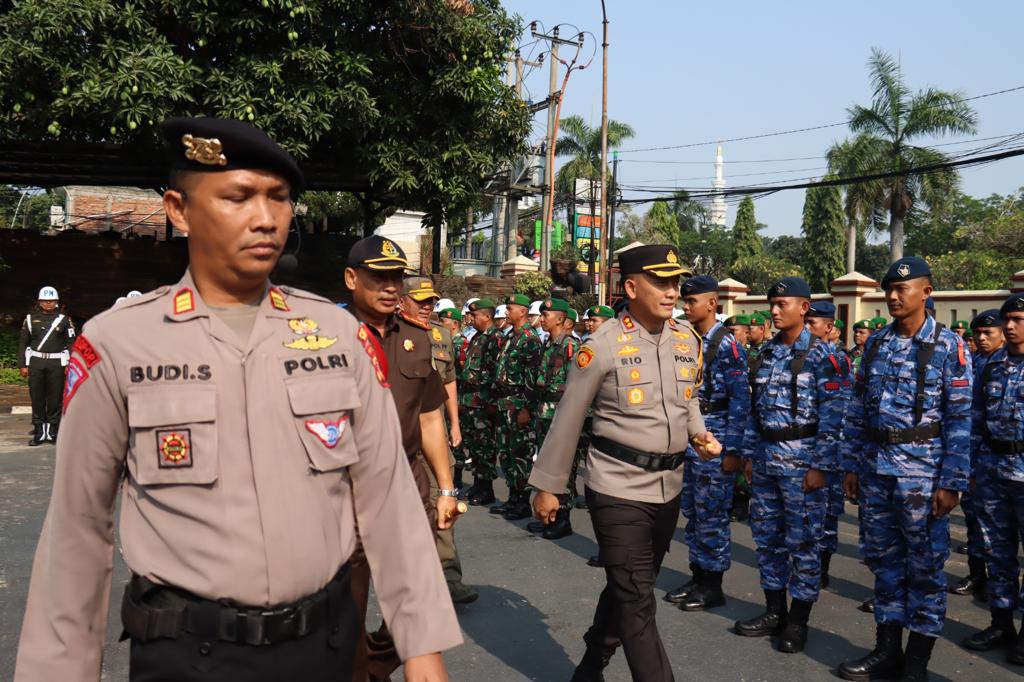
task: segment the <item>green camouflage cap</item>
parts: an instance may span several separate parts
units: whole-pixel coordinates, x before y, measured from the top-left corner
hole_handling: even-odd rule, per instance
[[[864,329],[869,329],[869,330],[873,328],[871,320],[864,319],[856,322],[853,326],[853,330]]]
[[[839,329],[841,330],[845,330],[845,324],[842,320],[838,319],[837,318],[834,322],[834,326]]]
[[[615,318],[615,313],[611,307],[603,305],[596,305],[589,308],[589,313],[590,317],[596,317]]]
[[[548,298],[542,303],[541,307],[542,311],[553,311],[562,312],[568,314],[570,307],[569,303],[566,300],[558,298]]]
[[[531,306],[532,302],[530,298],[524,294],[518,293],[514,293],[506,299],[505,304],[508,305],[520,305],[528,308]]]
[[[871,319],[871,324],[874,329],[880,329],[888,324],[887,318],[881,317],[876,317]]]
[[[471,313],[479,310],[489,309],[493,310],[497,307],[491,299],[487,298],[481,298],[468,305]]]
[[[462,321],[462,315],[461,311],[455,308],[447,308],[439,311],[438,316],[441,319],[450,319],[458,321]]]
[[[726,320],[725,326],[749,326],[751,322],[750,315],[740,314],[731,317]]]
[[[749,321],[750,325],[755,326],[761,326],[766,322],[766,318],[759,312],[755,312],[749,316]]]
[[[970,328],[969,322],[965,320],[957,320],[951,325],[951,329],[956,330],[966,330]]]

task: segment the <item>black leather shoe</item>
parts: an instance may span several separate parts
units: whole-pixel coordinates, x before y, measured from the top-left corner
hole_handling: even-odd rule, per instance
[[[701,570],[699,566],[694,563],[690,563],[689,566],[692,576],[689,581],[672,591],[668,592],[664,598],[667,602],[675,604],[681,604],[691,592],[697,588],[700,582]]]
[[[875,613],[875,602],[874,598],[872,598],[862,603],[856,608],[859,610],[866,613]]]
[[[808,633],[808,626],[805,624],[794,623],[790,622],[785,627],[780,634],[778,642],[778,651],[786,653],[797,653],[802,652],[806,644]]]
[[[490,507],[489,513],[492,514],[502,515],[511,507],[516,503],[516,495],[510,492],[508,499],[503,503]]]
[[[765,613],[750,619],[735,622],[734,631],[741,636],[754,637],[762,637],[780,633],[786,625],[787,618],[786,595],[785,590],[765,590],[767,608]]]
[[[540,521],[534,521],[527,524],[526,529],[529,532],[535,534],[539,534],[543,532],[545,528],[545,524]]]
[[[605,566],[604,562],[600,559],[599,555],[591,555],[587,561],[587,565],[591,567],[603,567]]]
[[[550,524],[544,528],[541,535],[545,539],[554,540],[563,538],[573,534],[573,530],[571,525],[569,509],[559,509],[557,515],[555,522]]]
[[[963,555],[967,555],[969,551],[968,544],[958,544],[954,549],[955,553]]]
[[[703,611],[724,605],[726,601],[724,594],[721,588],[721,573],[718,578],[717,584],[712,580],[707,580],[690,592],[679,605],[680,609],[688,612]]]
[[[582,510],[586,510],[589,509],[585,496],[577,496],[575,500],[575,507]]]
[[[35,447],[44,444],[46,441],[44,435],[44,431],[42,425],[35,425],[33,432],[33,438],[27,443],[31,447]]]
[[[473,493],[467,495],[467,500],[471,506],[485,506],[494,503],[495,499],[492,481],[480,481],[475,483],[476,489]]]
[[[902,625],[885,623],[876,626],[876,648],[863,657],[852,661],[844,662],[840,665],[837,672],[842,679],[858,681],[865,681],[879,679],[885,679],[900,675],[903,669]]]
[[[524,496],[522,499],[517,500],[514,504],[509,506],[502,515],[505,520],[512,521],[516,521],[532,517],[532,508],[530,504],[529,499]]]
[[[974,592],[976,580],[974,575],[968,575],[952,586],[948,587],[948,592],[952,594],[963,595],[969,595]]]
[[[1006,659],[1008,663],[1024,666],[1024,626],[1021,630],[1016,639],[1011,647]]]
[[[1017,634],[1011,621],[1009,626],[992,624],[987,628],[976,633],[963,640],[963,645],[968,649],[976,651],[988,651],[1000,648],[1009,648],[1014,642]]]

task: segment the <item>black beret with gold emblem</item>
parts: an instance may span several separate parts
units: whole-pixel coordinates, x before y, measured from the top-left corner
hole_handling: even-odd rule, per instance
[[[408,261],[404,252],[395,242],[379,235],[372,235],[355,243],[350,250],[347,259],[347,267],[361,267],[377,271],[392,270],[404,270],[408,268]]]
[[[646,245],[632,248],[619,254],[619,261],[620,271],[622,275],[645,273],[658,277],[671,277],[679,275],[692,276],[692,272],[686,266],[682,264],[676,247],[672,245]]]
[[[290,186],[290,194],[294,199],[303,190],[304,176],[295,159],[260,129],[238,120],[215,118],[193,118],[175,117],[165,120],[161,127],[171,169],[202,172],[215,172],[231,170],[255,169],[271,171],[285,178]]]

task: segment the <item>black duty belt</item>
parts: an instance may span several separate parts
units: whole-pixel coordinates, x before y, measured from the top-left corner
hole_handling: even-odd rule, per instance
[[[905,444],[923,440],[928,440],[937,437],[941,430],[941,424],[937,421],[908,428],[866,428],[865,431],[867,439],[877,444]]]
[[[797,440],[814,436],[818,433],[818,423],[813,423],[796,426],[774,429],[760,428],[759,433],[761,439],[771,442],[781,442]]]
[[[343,611],[343,601],[350,592],[350,569],[346,563],[326,587],[318,592],[293,604],[269,608],[245,608],[225,605],[173,588],[158,585],[141,576],[133,575],[125,590],[121,612],[125,633],[134,640],[145,642],[160,639],[178,639],[184,632],[232,643],[256,646],[271,645],[304,637],[325,626],[331,614],[338,615]]]
[[[700,410],[702,415],[707,415],[715,413],[724,412],[728,411],[729,401],[728,399],[709,400],[701,399],[699,401]]]
[[[685,452],[670,454],[654,454],[641,451],[619,444],[606,438],[594,435],[591,439],[591,444],[600,452],[616,459],[652,472],[672,471],[683,465]]]
[[[995,454],[1024,454],[1024,440],[1010,441],[1002,440],[998,440],[986,437],[985,442]]]

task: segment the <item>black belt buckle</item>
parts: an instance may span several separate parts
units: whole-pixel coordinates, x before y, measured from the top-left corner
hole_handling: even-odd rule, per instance
[[[892,427],[887,427],[882,430],[882,440],[884,444],[899,444],[901,439],[901,432],[903,429]]]
[[[286,607],[286,608],[262,612],[264,627],[263,638],[269,644],[295,639],[299,636],[300,628],[300,615],[305,610],[297,607]]]
[[[657,465],[657,458],[649,454],[638,452],[634,454],[634,462],[636,466],[646,469],[651,469],[653,465]]]

